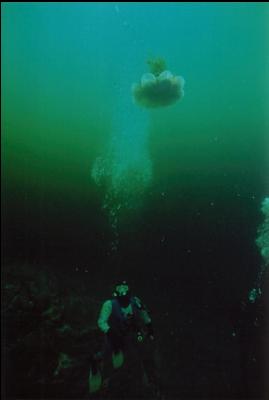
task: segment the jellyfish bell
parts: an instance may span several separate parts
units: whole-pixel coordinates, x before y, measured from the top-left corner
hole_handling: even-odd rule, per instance
[[[134,98],[137,104],[143,107],[150,108],[162,107],[167,106],[173,104],[181,98],[183,97],[184,93],[183,89],[185,81],[181,76],[177,76],[173,75],[171,71],[165,70],[156,76],[152,73],[147,73],[143,74],[140,83],[133,85],[132,90]]]
[[[173,79],[173,84],[177,85],[180,95],[180,98],[184,97],[184,91],[185,81],[183,77],[181,76],[174,76]]]
[[[161,72],[158,77],[159,82],[160,81],[165,80],[172,80],[173,78],[173,76],[171,72],[167,70],[166,70],[162,72]]]
[[[173,79],[176,84],[180,85],[183,90],[185,83],[185,82],[184,78],[181,76],[174,76]]]
[[[141,80],[141,86],[145,86],[155,84],[156,82],[156,78],[154,74],[150,73],[146,73],[142,75]]]

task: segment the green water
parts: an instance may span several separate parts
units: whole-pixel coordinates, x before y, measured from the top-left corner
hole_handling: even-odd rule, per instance
[[[13,231],[21,215],[33,223],[33,231],[38,232],[46,220],[48,237],[61,230],[61,223],[67,224],[67,214],[71,215],[75,229],[80,229],[81,223],[90,224],[91,216],[102,207],[109,208],[107,218],[122,207],[139,208],[154,190],[164,195],[169,189],[178,193],[187,194],[187,198],[203,197],[208,191],[215,194],[211,201],[215,203],[220,185],[228,197],[242,196],[249,203],[254,202],[258,205],[266,193],[268,160],[266,148],[268,144],[268,3],[157,3],[25,3],[2,3],[2,143],[4,192]],[[164,57],[170,70],[186,79],[185,97],[173,106],[152,111],[140,109],[132,100],[131,87],[148,69],[145,61],[152,56]],[[110,216],[110,223],[118,230],[118,223]],[[188,206],[184,202],[178,205],[178,212]],[[96,190],[102,191],[93,202]],[[41,219],[41,227],[36,222],[36,218]]]

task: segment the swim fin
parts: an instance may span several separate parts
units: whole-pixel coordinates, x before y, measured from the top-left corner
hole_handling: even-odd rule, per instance
[[[89,378],[89,391],[90,393],[94,393],[101,389],[102,382],[102,377],[99,369],[97,369],[94,373],[92,368],[90,369]]]
[[[117,352],[113,352],[112,355],[112,360],[113,368],[116,369],[120,368],[122,365],[124,361],[124,355],[122,351],[121,350]]]

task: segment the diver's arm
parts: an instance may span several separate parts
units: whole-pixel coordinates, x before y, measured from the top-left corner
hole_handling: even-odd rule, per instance
[[[112,304],[111,300],[106,300],[101,309],[100,314],[98,320],[98,326],[102,332],[107,333],[110,328],[109,323],[108,325],[108,320],[111,314],[112,310]]]
[[[145,324],[148,324],[152,322],[150,317],[148,311],[145,306],[138,297],[135,297],[135,299],[137,306],[140,311],[140,314],[141,318]]]
[[[148,334],[152,339],[154,338],[154,334],[151,317],[150,316],[145,306],[138,297],[135,297],[135,300],[138,307],[140,311],[140,316],[145,325]]]

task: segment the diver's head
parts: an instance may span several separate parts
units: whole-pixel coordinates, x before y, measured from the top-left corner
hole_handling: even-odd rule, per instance
[[[114,291],[113,296],[116,297],[122,307],[126,307],[129,305],[130,301],[130,293],[128,283],[127,285],[126,281],[122,281],[117,284]]]

